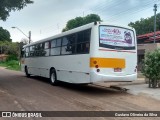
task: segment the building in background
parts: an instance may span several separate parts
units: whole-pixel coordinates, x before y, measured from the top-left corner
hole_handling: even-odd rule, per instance
[[[141,67],[142,59],[144,59],[144,56],[146,52],[156,50],[154,49],[160,48],[160,31],[157,31],[156,34],[156,39],[154,44],[154,32],[141,35],[138,35],[137,38],[138,52],[138,70],[141,70]]]

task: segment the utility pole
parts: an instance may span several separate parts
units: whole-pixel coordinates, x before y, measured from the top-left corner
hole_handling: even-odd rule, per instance
[[[2,53],[2,45],[1,47],[1,55]]]
[[[29,43],[30,45],[31,41],[31,31],[29,31],[29,37],[28,35]]]
[[[153,11],[154,9],[154,43],[156,43],[156,14],[157,8],[157,4],[155,4],[154,7]]]

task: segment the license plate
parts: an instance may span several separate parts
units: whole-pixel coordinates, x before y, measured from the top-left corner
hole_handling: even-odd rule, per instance
[[[122,69],[120,68],[114,68],[114,72],[122,72]]]

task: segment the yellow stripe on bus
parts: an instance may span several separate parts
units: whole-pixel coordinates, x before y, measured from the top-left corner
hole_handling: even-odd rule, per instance
[[[100,68],[125,68],[126,67],[125,64],[125,59],[113,58],[90,58],[90,65],[91,69],[93,66],[95,68],[97,64],[99,67]]]

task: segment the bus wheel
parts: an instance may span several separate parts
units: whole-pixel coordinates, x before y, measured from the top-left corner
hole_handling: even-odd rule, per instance
[[[25,68],[25,73],[27,77],[30,77],[30,73],[29,75],[28,70],[26,66]]]
[[[57,78],[56,73],[54,69],[53,68],[50,72],[50,81],[51,85],[57,85]]]

